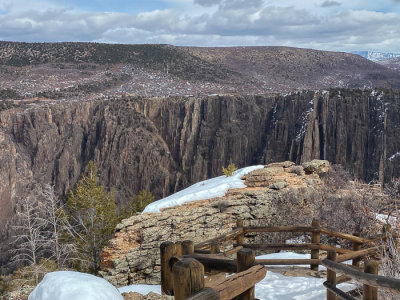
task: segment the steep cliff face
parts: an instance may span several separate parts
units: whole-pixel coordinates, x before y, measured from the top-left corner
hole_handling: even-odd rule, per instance
[[[54,184],[57,192],[62,195],[73,187],[88,162],[92,160],[99,166],[102,183],[115,190],[118,202],[123,203],[141,189],[149,190],[159,199],[190,184],[219,174],[222,166],[232,161],[238,166],[243,166],[288,160],[299,162],[319,158],[342,164],[357,176],[368,181],[400,175],[399,155],[400,147],[400,92],[391,90],[377,91],[342,90],[333,89],[328,92],[304,92],[285,95],[247,96],[176,97],[64,103],[53,103],[25,108],[10,109],[0,113],[0,225],[3,229],[18,208],[18,200],[27,195],[31,189],[45,183]],[[10,231],[6,230],[3,239],[8,237]]]

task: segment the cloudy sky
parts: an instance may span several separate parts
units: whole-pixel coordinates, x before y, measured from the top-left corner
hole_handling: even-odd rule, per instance
[[[165,43],[179,45],[212,46],[279,45],[339,51],[368,50],[400,52],[400,0],[219,0],[87,0],[0,0],[0,40],[37,42],[58,41],[82,41],[116,43]]]

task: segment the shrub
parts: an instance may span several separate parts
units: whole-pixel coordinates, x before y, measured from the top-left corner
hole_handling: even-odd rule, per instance
[[[140,190],[142,191],[139,191],[138,195],[134,196],[132,199],[121,212],[119,218],[119,220],[130,217],[130,216],[134,215],[139,212],[142,212],[146,206],[153,202],[154,202],[155,199],[151,192],[149,192],[145,190]]]
[[[237,168],[234,163],[230,162],[230,163],[227,167],[226,169],[223,165],[222,170],[222,171],[225,176],[232,176],[234,171],[238,170],[237,169]]]

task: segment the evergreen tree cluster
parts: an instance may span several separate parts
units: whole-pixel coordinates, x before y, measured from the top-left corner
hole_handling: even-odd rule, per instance
[[[64,204],[55,194],[53,187],[47,185],[29,197],[22,199],[18,222],[15,226],[15,249],[12,263],[19,269],[9,276],[1,276],[0,281],[0,296],[23,285],[37,285],[47,272],[64,269],[72,269],[96,274],[98,270],[102,251],[114,232],[115,227],[120,220],[131,216],[141,211],[150,203],[154,201],[154,197],[149,191],[141,190],[126,206],[118,216],[114,197],[112,192],[107,191],[103,186],[99,184],[98,171],[93,162],[89,162],[86,171],[81,177],[74,189],[70,191]]]

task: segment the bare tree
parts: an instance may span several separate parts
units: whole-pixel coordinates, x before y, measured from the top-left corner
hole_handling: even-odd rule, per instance
[[[17,233],[15,236],[15,245],[13,261],[16,265],[28,265],[32,267],[32,270],[35,280],[36,285],[39,282],[40,268],[39,262],[42,257],[46,240],[43,231],[47,225],[43,218],[40,215],[39,202],[32,197],[27,197],[21,201],[21,210],[17,213],[18,217],[18,224],[14,226]]]
[[[55,263],[57,269],[65,268],[73,252],[73,247],[69,244],[65,243],[63,236],[71,230],[64,212],[62,203],[56,195],[52,186],[48,185],[41,186],[37,184],[28,197],[27,197],[20,202],[20,206],[17,223],[14,227],[16,234],[14,238],[15,247],[12,262],[17,267],[27,266],[30,268],[24,268],[25,271],[33,273],[34,282],[37,284],[50,265]]]
[[[42,192],[43,198],[42,212],[38,216],[44,220],[42,221],[46,224],[43,233],[46,238],[46,242],[44,246],[46,250],[49,254],[48,258],[55,261],[58,269],[65,267],[70,258],[73,251],[73,245],[67,243],[62,237],[72,229],[68,222],[64,210],[64,206],[61,201],[56,195],[54,191],[54,187],[49,185],[45,185]]]

